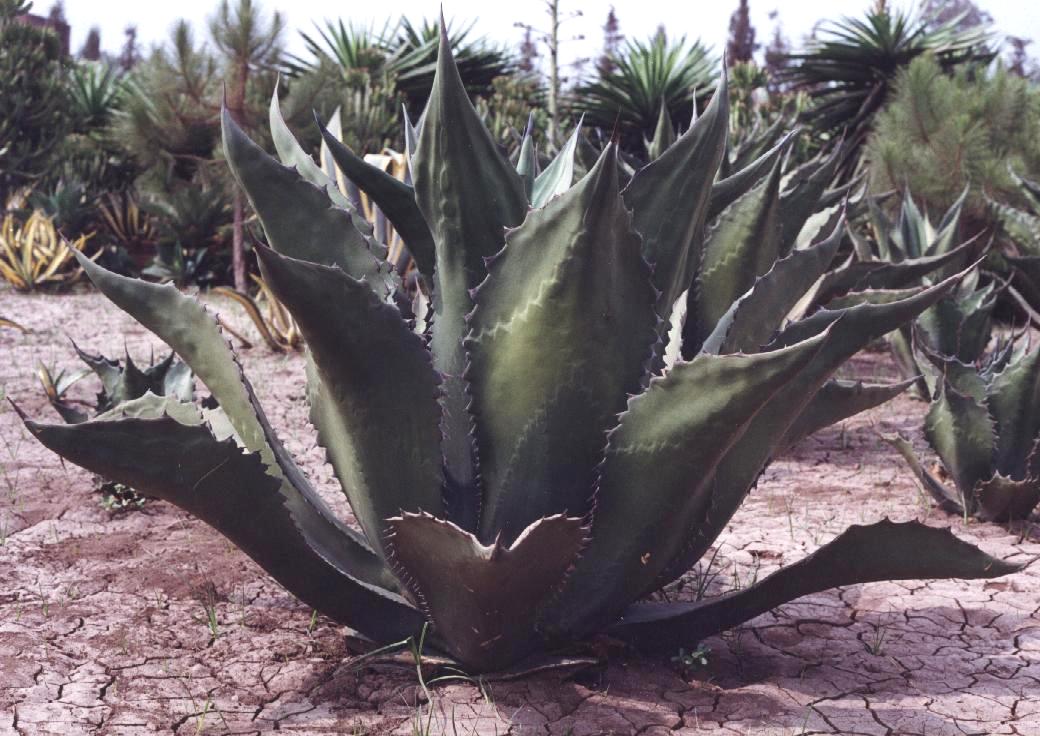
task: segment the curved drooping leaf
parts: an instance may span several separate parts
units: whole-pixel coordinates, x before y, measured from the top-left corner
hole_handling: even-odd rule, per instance
[[[960,497],[952,493],[943,483],[924,467],[909,441],[899,434],[882,434],[881,438],[895,448],[905,460],[921,486],[936,502],[939,508],[947,512],[960,515],[964,513]]]
[[[621,621],[610,633],[643,649],[662,651],[675,648],[677,641],[689,645],[747,621],[771,609],[800,597],[836,587],[886,580],[958,578],[972,579],[996,577],[1018,571],[1023,566],[994,558],[972,545],[958,539],[947,529],[935,529],[916,522],[896,523],[886,520],[868,526],[854,525],[809,556],[744,589],[711,599],[688,603],[651,603],[634,605],[626,611]]]
[[[925,435],[942,460],[962,495],[970,497],[962,499],[962,504],[970,513],[975,509],[970,495],[976,484],[991,477],[993,473],[996,454],[996,439],[993,422],[984,403],[959,391],[946,380],[940,383],[938,394],[930,406],[925,423]]]
[[[639,391],[656,337],[655,291],[628,213],[619,194],[615,144],[610,144],[592,171],[569,191],[529,215],[524,224],[508,234],[506,248],[490,263],[488,278],[475,293],[476,307],[469,320],[472,331],[466,343],[472,363],[466,375],[473,398],[472,411],[480,417],[475,433],[485,491],[479,537],[488,542],[500,533],[507,544],[535,519],[560,513],[578,517],[586,513],[607,431],[614,426],[628,394]]]
[[[413,187],[379,168],[368,163],[352,151],[321,124],[319,119],[315,117],[329,153],[339,170],[360,189],[365,192],[387,217],[408,248],[421,274],[432,276],[435,265],[435,250],[433,236],[416,202]]]
[[[554,197],[561,195],[569,189],[573,183],[574,175],[574,162],[577,145],[582,129],[582,122],[581,118],[567,141],[550,164],[536,176],[532,187],[531,198],[532,207],[537,208],[543,207]]]
[[[222,116],[224,151],[231,170],[259,217],[271,246],[283,255],[324,265],[336,265],[355,278],[365,278],[383,299],[397,290],[398,280],[390,267],[373,252],[373,242],[357,229],[357,218],[344,208],[333,205],[327,190],[314,185],[297,171],[278,162],[248,138],[225,109]],[[326,176],[310,161],[322,178]]]
[[[703,255],[699,272],[688,296],[689,303],[683,339],[684,356],[695,355],[734,302],[754,286],[756,279],[766,274],[777,260],[779,243],[778,216],[780,170],[778,162],[768,178],[735,202],[712,224],[704,238]]]
[[[277,477],[270,475],[258,453],[246,454],[230,438],[219,442],[197,418],[194,427],[160,414],[150,418],[125,418],[114,421],[96,420],[76,425],[41,425],[27,420],[29,431],[45,445],[75,463],[91,471],[177,505],[218,530],[249,555],[287,589],[310,606],[374,639],[400,639],[418,632],[423,624],[423,616],[397,594],[364,581],[357,571],[340,565],[336,556],[327,556],[300,532],[301,525],[312,523],[288,508]]]
[[[322,386],[320,405],[313,408],[319,434],[335,472],[368,539],[381,546],[387,519],[404,511],[421,511],[442,516],[442,462],[439,431],[438,381],[422,338],[407,326],[396,307],[382,302],[367,285],[335,269],[285,257],[263,246],[256,247],[266,282],[282,304],[291,312],[306,340]]]
[[[443,375],[442,423],[443,443],[450,492],[449,507],[460,509],[459,526],[474,529],[479,499],[471,436],[472,425],[463,375],[467,360],[462,341],[468,330],[464,319],[473,307],[469,291],[479,285],[486,275],[485,261],[504,247],[506,228],[519,226],[528,209],[523,180],[503,157],[472,106],[455,66],[446,32],[442,28],[435,80],[411,162],[417,203],[431,229],[436,245],[436,263],[434,277],[434,311],[431,344],[435,369]]]
[[[591,539],[553,610],[552,627],[573,634],[589,633],[621,613],[624,607],[642,595],[648,580],[655,579],[682,546],[692,522],[693,501],[711,481],[712,472],[764,405],[813,360],[826,339],[825,335],[781,351],[752,355],[717,356],[702,354],[689,363],[678,363],[665,376],[652,379],[647,390],[631,400],[616,429],[611,431],[596,493]]]
[[[400,573],[424,608],[454,656],[479,671],[500,669],[530,652],[541,641],[536,629],[539,611],[560,586],[587,538],[582,519],[555,516],[536,520],[508,546],[497,539],[487,545],[452,523],[423,514],[407,514],[390,520],[391,534],[389,543]]]
[[[796,421],[787,431],[781,444],[781,451],[790,447],[819,430],[838,423],[850,417],[878,406],[898,396],[914,383],[913,379],[893,384],[880,385],[866,384],[860,381],[852,381],[832,379],[826,383],[806,406]]]
[[[775,262],[767,273],[756,279],[754,286],[735,302],[718,322],[713,332],[704,342],[702,350],[713,353],[758,352],[774,335],[781,326],[785,316],[791,311],[804,293],[819,279],[833,260],[841,241],[842,230],[840,221],[830,236],[818,244],[809,248],[795,251]]]
[[[729,99],[724,69],[722,79],[706,110],[682,136],[659,157],[637,172],[623,192],[624,203],[633,213],[633,226],[643,239],[643,255],[653,267],[654,284],[660,293],[656,312],[666,320],[675,301],[691,284],[701,259],[700,243],[715,175],[723,156],[728,129]]]
[[[274,434],[239,366],[235,355],[215,321],[199,303],[181,294],[171,285],[162,286],[113,274],[82,257],[80,263],[93,283],[104,295],[170,346],[206,386],[220,406],[246,449],[259,454],[269,473],[281,481],[280,491],[287,506],[310,543],[331,559],[342,560],[341,565],[366,581],[392,586],[391,576],[363,538],[337,519],[306,480]]]
[[[827,380],[840,365],[866,345],[912,319],[922,311],[950,293],[961,274],[899,302],[880,305],[863,304],[828,315],[826,320],[812,321],[810,330],[800,323],[789,326],[770,344],[772,348],[796,344],[829,328],[829,336],[811,364],[771,399],[754,418],[747,430],[720,462],[708,486],[710,493],[696,498],[697,510],[691,517],[696,520],[688,529],[686,547],[675,556],[659,579],[647,585],[647,593],[670,582],[687,571],[708,549],[739,507],[769,460],[778,451],[786,434]]]

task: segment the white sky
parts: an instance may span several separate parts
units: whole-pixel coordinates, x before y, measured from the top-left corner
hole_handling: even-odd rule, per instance
[[[738,0],[612,0],[561,1],[563,9],[583,13],[565,26],[566,36],[584,34],[585,40],[568,43],[563,53],[566,58],[595,57],[602,44],[602,25],[612,4],[616,9],[622,32],[630,38],[648,38],[662,22],[670,36],[700,37],[721,52],[727,35],[729,18]],[[180,0],[176,3],[135,0],[65,0],[65,10],[72,29],[72,49],[79,49],[91,25],[101,26],[103,49],[116,52],[123,42],[123,28],[129,23],[137,24],[139,41],[146,47],[166,39],[172,24],[181,17],[191,20],[202,38],[207,20],[217,5],[217,0]],[[298,31],[312,29],[312,23],[327,17],[376,22],[380,28],[386,19],[405,15],[416,20],[437,14],[437,0],[386,0],[380,3],[335,2],[331,0],[257,0],[265,12],[280,11],[287,24],[286,42],[291,51],[302,51]],[[779,22],[795,47],[819,19],[862,14],[872,0],[750,0],[752,20],[763,46],[771,38],[774,22],[768,18],[770,11],[779,11]],[[476,20],[475,34],[519,46],[523,31],[513,26],[516,21],[541,26],[546,21],[543,2],[504,2],[500,0],[444,0],[445,15],[460,21]],[[1040,56],[1040,3],[1033,0],[982,0],[977,4],[993,16],[997,32],[1037,39],[1029,51]],[[33,12],[46,13],[53,0],[35,0]],[[907,6],[911,0],[896,0],[896,4]]]

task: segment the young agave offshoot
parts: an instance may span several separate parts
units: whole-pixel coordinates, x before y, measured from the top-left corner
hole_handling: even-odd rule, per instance
[[[609,144],[587,176],[573,184],[573,146],[543,172],[518,173],[497,149],[466,95],[447,44],[442,38],[434,89],[418,128],[407,127],[414,188],[362,163],[331,135],[325,140],[340,169],[372,197],[402,235],[433,295],[430,321],[405,319],[397,292],[401,283],[357,211],[290,136],[273,105],[273,136],[283,164],[265,154],[224,114],[224,142],[228,162],[261,220],[269,247],[256,247],[265,280],[296,320],[307,342],[311,418],[362,531],[357,532],[332,515],[278,440],[219,327],[200,305],[173,289],[118,276],[82,261],[97,288],[173,347],[209,389],[219,409],[152,396],[125,403],[120,416],[68,426],[26,423],[37,439],[73,462],[171,501],[220,530],[305,603],[377,641],[396,642],[432,626],[426,640],[473,672],[496,670],[602,631],[649,649],[687,645],[796,597],[835,586],[884,579],[999,576],[1018,569],[942,531],[911,522],[854,526],[809,557],[748,588],[701,603],[639,603],[690,568],[720,534],[773,454],[799,436],[878,402],[905,387],[869,387],[829,382],[830,375],[862,346],[907,322],[950,291],[956,277],[889,303],[821,311],[787,326],[784,317],[829,265],[840,234],[786,252],[778,231],[779,154],[763,175],[723,179],[728,205],[719,204],[713,187],[725,148],[728,108],[725,83],[695,125],[620,188],[616,145]],[[684,351],[665,349],[672,306],[689,293]],[[720,211],[709,235],[704,227],[714,203]]]

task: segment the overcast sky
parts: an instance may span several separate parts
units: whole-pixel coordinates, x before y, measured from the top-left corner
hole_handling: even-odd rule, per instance
[[[596,55],[602,44],[602,26],[611,5],[615,7],[622,31],[628,38],[644,38],[652,34],[658,25],[663,23],[670,36],[699,37],[721,51],[727,35],[729,17],[738,0],[624,0],[561,1],[563,10],[581,11],[582,16],[566,23],[566,36],[585,35],[585,40],[568,43],[563,52],[568,59]],[[180,0],[176,2],[143,2],[139,0],[65,0],[65,11],[72,29],[72,48],[78,49],[92,24],[101,27],[103,49],[115,52],[122,44],[125,25],[135,24],[139,39],[145,47],[165,40],[174,21],[183,17],[193,21],[202,36],[206,22],[217,5],[217,0]],[[286,43],[291,51],[301,51],[298,31],[311,29],[314,21],[341,17],[358,21],[377,22],[380,28],[386,19],[406,15],[414,19],[435,15],[438,7],[436,0],[388,0],[378,3],[357,3],[328,0],[257,0],[267,13],[279,11],[287,23]],[[752,20],[763,45],[769,40],[777,21],[795,46],[820,18],[862,14],[872,0],[750,0]],[[542,26],[546,21],[543,2],[509,2],[482,0],[444,0],[445,16],[462,21],[476,21],[475,32],[502,42],[519,45],[523,32],[513,24],[519,22]],[[1035,39],[1039,42],[1029,50],[1040,55],[1040,4],[1034,0],[982,0],[977,4],[993,16],[997,32]],[[53,0],[36,0],[33,11],[44,14]],[[779,11],[776,21],[769,18],[772,11]],[[909,0],[894,3],[908,7]]]

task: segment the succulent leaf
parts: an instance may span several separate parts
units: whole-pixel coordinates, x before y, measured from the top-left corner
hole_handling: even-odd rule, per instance
[[[381,544],[385,534],[385,520],[406,511],[443,515],[441,455],[439,431],[438,381],[422,338],[410,329],[395,306],[382,302],[368,286],[337,269],[284,257],[265,247],[256,246],[265,279],[276,296],[294,316],[306,340],[322,386],[321,399],[314,404],[316,427],[355,515],[369,540]]]
[[[809,556],[744,589],[715,598],[691,603],[651,603],[634,605],[626,611],[623,620],[611,630],[611,634],[647,650],[664,650],[675,647],[676,642],[696,642],[797,598],[836,587],[886,580],[961,578],[968,579],[993,578],[1020,570],[1023,566],[991,557],[973,545],[959,540],[947,529],[936,529],[917,522],[894,523],[887,519],[871,525],[854,525]]]
[[[656,337],[655,292],[629,215],[619,194],[615,146],[610,144],[593,170],[569,191],[530,214],[524,224],[508,234],[506,248],[491,263],[489,276],[475,293],[476,307],[469,320],[472,331],[466,343],[472,363],[467,375],[478,421],[475,433],[485,491],[479,537],[487,542],[500,533],[507,544],[536,519],[558,513],[580,516],[586,513],[606,433],[615,423],[628,395],[640,389]]]
[[[99,419],[76,425],[42,425],[27,421],[29,431],[46,446],[87,469],[151,495],[174,503],[224,534],[305,603],[373,638],[401,638],[414,633],[422,626],[422,615],[397,594],[364,581],[355,570],[344,568],[315,548],[298,528],[307,521],[287,509],[277,478],[270,475],[258,453],[244,454],[231,438],[219,442],[197,416],[192,422],[182,410],[178,420],[162,413],[110,421]],[[167,400],[155,404],[166,409]]]
[[[1040,350],[1035,349],[1012,361],[1002,372],[994,376],[987,389],[985,403],[996,425],[997,449],[995,470],[1011,479],[1022,479],[1027,472],[1027,460],[1040,431]]]
[[[541,609],[561,585],[586,540],[587,531],[581,519],[556,516],[539,519],[526,528],[512,544],[506,545],[497,539],[485,546],[472,534],[447,521],[424,514],[407,514],[390,520],[392,553],[400,572],[429,615],[454,656],[481,671],[500,669],[533,650],[541,640],[535,627]]]
[[[993,476],[996,453],[996,439],[994,423],[984,403],[971,396],[961,392],[948,381],[943,381],[939,387],[939,392],[930,406],[925,423],[925,436],[940,457],[963,496],[962,505],[970,514],[974,511],[974,499],[970,496],[977,483]]]
[[[793,381],[817,355],[827,336],[821,336],[784,350],[752,355],[713,356],[704,354],[687,363],[679,363],[664,376],[652,379],[647,390],[633,399],[610,435],[596,493],[591,539],[554,610],[554,626],[569,633],[587,633],[612,620],[624,607],[644,594],[648,580],[654,580],[686,542],[698,498],[711,494],[712,472],[770,399]]]
[[[991,521],[1006,522],[1011,520],[1028,518],[1031,512],[1040,502],[1040,479],[1033,477],[1015,480],[997,472],[991,479],[980,481],[974,490],[979,516],[982,520]]]
[[[653,137],[646,145],[648,156],[651,161],[660,157],[676,140],[676,135],[673,123],[664,99],[663,99]]]
[[[365,192],[387,217],[403,240],[415,261],[416,266],[423,275],[432,276],[435,265],[435,251],[433,238],[428,225],[417,205],[413,187],[359,157],[329,131],[316,120],[329,154],[340,171],[361,190]]]
[[[577,147],[582,128],[580,119],[573,132],[551,163],[535,177],[531,193],[531,204],[535,209],[544,207],[552,198],[563,194],[572,186],[574,178],[574,162]]]
[[[454,62],[446,33],[442,30],[435,79],[411,162],[417,203],[430,227],[436,244],[433,327],[431,345],[435,369],[443,374],[443,445],[450,487],[459,498],[451,503],[467,509],[469,518],[458,521],[465,528],[473,528],[479,497],[471,437],[472,426],[463,374],[467,361],[462,341],[467,331],[465,317],[473,308],[469,292],[480,284],[487,272],[483,261],[497,253],[504,245],[506,228],[519,226],[527,211],[527,200],[522,179],[501,154],[470,102]]]
[[[755,160],[726,178],[721,179],[713,185],[706,219],[709,223],[713,221],[735,201],[753,188],[771,171],[788,149],[798,131],[793,131],[771,149],[764,153]]]

